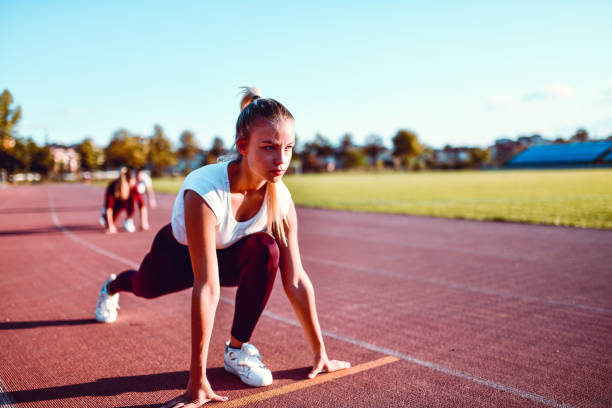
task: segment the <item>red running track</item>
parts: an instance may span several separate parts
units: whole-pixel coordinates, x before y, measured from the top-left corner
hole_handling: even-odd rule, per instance
[[[274,385],[263,390],[248,387],[222,369],[222,349],[231,325],[233,289],[223,289],[212,340],[209,375],[213,387],[231,402],[217,406],[298,407],[540,407],[612,407],[612,231],[299,209],[301,254],[316,290],[320,318],[330,357],[351,361],[359,370],[340,376],[322,375],[320,383],[305,381],[312,355],[279,283],[251,341],[258,346],[275,377]],[[155,407],[181,393],[186,385],[189,360],[189,290],[149,301],[123,293],[119,320],[113,325],[96,324],[91,317],[99,288],[108,275],[137,265],[146,252],[157,229],[168,222],[174,197],[159,194],[159,207],[151,211],[152,231],[106,235],[96,223],[104,191],[97,187],[75,184],[0,189],[0,388],[0,406],[39,407]]]

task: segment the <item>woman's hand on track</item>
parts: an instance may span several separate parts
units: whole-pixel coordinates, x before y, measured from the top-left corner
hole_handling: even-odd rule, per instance
[[[190,379],[186,392],[184,394],[165,403],[161,408],[197,408],[202,406],[208,402],[223,402],[228,400],[229,397],[217,395],[212,389],[207,381],[203,384],[193,386]]]
[[[315,361],[312,369],[307,378],[313,379],[320,373],[329,372],[327,373],[345,369],[351,367],[350,362],[341,361],[337,360],[330,360],[326,357],[315,357]]]

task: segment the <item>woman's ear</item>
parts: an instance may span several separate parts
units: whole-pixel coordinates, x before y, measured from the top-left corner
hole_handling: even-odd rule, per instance
[[[236,141],[236,145],[238,152],[242,155],[246,155],[247,151],[248,141],[245,141],[247,140],[240,138],[242,139],[240,139]]]

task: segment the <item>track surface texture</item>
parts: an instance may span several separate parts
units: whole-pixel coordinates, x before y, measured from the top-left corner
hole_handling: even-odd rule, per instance
[[[208,375],[214,389],[231,400],[218,406],[301,407],[612,407],[612,231],[304,209],[298,209],[300,245],[304,264],[315,286],[319,315],[330,357],[350,361],[356,370],[337,376],[322,374],[316,383],[305,379],[313,357],[278,278],[273,293],[252,339],[275,376],[274,384],[264,389],[250,388],[223,370],[223,346],[232,323],[234,288],[223,288],[212,338]],[[0,407],[155,407],[183,392],[188,379],[190,290],[150,300],[122,293],[118,321],[112,325],[94,323],[93,310],[101,283],[111,274],[137,266],[147,251],[157,230],[169,221],[174,196],[158,195],[158,207],[150,212],[152,231],[106,235],[97,224],[104,189],[82,184],[9,187],[0,192]]]

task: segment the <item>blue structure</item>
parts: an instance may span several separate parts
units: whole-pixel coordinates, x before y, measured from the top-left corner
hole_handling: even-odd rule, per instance
[[[545,145],[533,146],[520,153],[510,160],[507,165],[511,167],[531,167],[564,166],[576,166],[594,164],[602,161],[604,157],[609,158],[612,153],[612,141],[598,141],[594,142],[587,142],[552,145]]]

